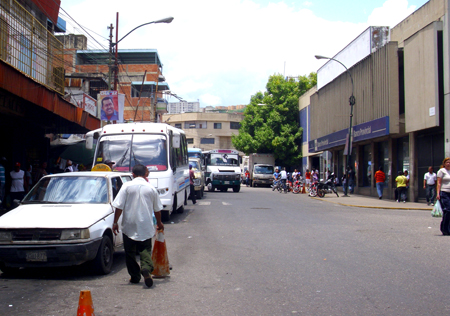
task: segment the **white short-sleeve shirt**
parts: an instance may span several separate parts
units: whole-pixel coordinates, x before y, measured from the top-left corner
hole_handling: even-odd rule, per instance
[[[163,206],[156,189],[142,177],[138,177],[130,181],[125,183],[122,187],[112,204],[116,208],[123,209],[122,218],[122,232],[131,239],[138,241],[143,241],[152,238],[155,234],[155,229],[153,223],[153,212],[158,212],[163,209]]]

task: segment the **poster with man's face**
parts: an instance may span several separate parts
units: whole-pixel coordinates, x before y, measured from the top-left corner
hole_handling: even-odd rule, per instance
[[[118,91],[101,91],[99,97],[99,105],[101,113],[100,118],[103,121],[122,121],[122,114],[119,110],[118,97]]]

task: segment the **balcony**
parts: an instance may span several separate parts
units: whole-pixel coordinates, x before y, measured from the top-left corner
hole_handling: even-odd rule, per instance
[[[64,90],[63,45],[36,19],[17,2],[18,1],[2,1],[0,8],[0,59],[20,72],[59,94],[64,95]]]

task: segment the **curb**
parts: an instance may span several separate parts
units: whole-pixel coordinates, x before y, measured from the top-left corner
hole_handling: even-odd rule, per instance
[[[324,198],[313,197],[309,197],[316,200],[317,200],[340,205],[344,206],[355,207],[364,208],[383,209],[391,209],[410,210],[417,210],[432,211],[432,208],[417,208],[399,207],[379,206],[372,206],[358,205],[348,204],[332,201],[322,199]]]

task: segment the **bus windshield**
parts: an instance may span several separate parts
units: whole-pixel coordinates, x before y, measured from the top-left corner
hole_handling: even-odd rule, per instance
[[[220,154],[216,153],[218,154],[211,154],[210,163],[210,165],[220,165],[235,166],[239,166],[239,164],[238,155],[234,154]]]
[[[100,138],[96,155],[95,164],[102,163],[108,159],[114,162],[112,169],[115,171],[130,171],[134,165],[141,164],[146,166],[149,171],[164,171],[168,169],[167,148],[167,138],[163,135],[139,134],[133,135],[120,135],[104,136]]]

